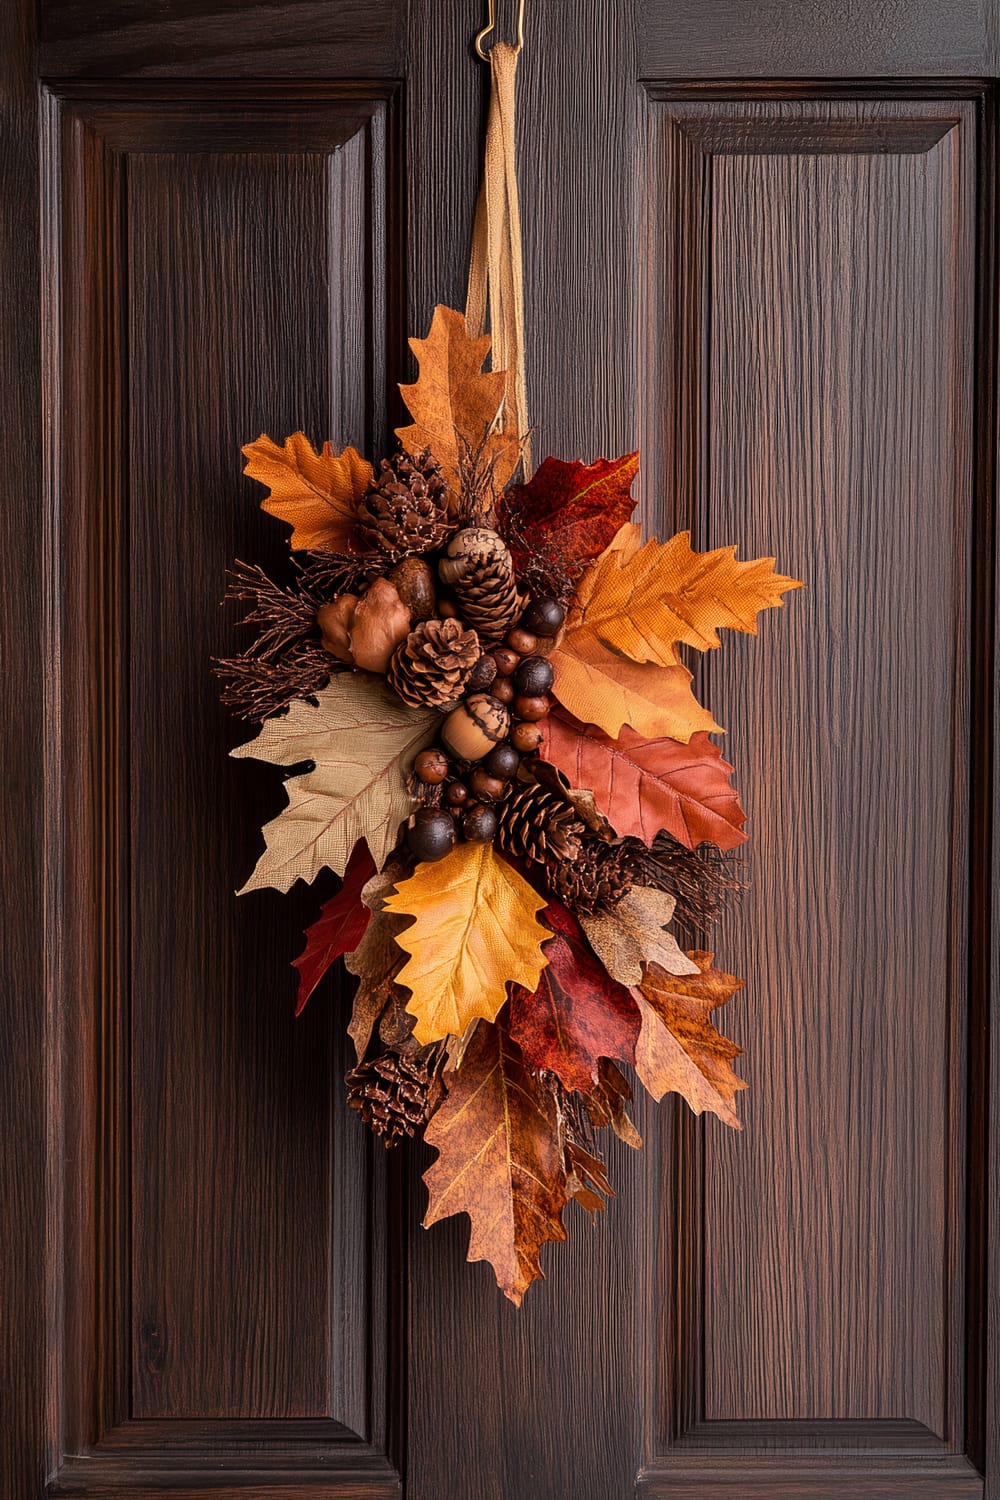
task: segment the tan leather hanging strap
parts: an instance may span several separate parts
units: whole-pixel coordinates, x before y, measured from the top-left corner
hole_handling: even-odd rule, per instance
[[[507,371],[506,418],[523,442],[522,454],[525,477],[531,477],[531,459],[526,395],[522,240],[516,169],[515,95],[517,66],[520,48],[497,42],[490,50],[491,94],[487,128],[483,179],[476,208],[470,263],[465,323],[472,338],[486,331],[487,299],[492,340],[492,368]]]

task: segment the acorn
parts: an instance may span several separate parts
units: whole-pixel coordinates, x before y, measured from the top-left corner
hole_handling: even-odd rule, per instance
[[[511,708],[516,719],[529,722],[536,722],[544,718],[548,713],[551,707],[551,701],[546,695],[534,696],[521,695],[516,697]]]
[[[510,741],[514,748],[522,754],[529,754],[538,749],[543,737],[543,732],[537,723],[527,722],[516,723],[510,733]]]
[[[438,749],[425,749],[416,756],[414,763],[414,770],[416,775],[421,782],[428,785],[436,785],[442,783],[450,772],[450,763],[442,751]]]
[[[540,637],[554,637],[559,631],[564,623],[566,612],[563,606],[554,598],[539,598],[531,601],[525,610],[519,622],[521,628]]]
[[[508,790],[508,784],[506,780],[491,775],[484,767],[480,766],[473,771],[469,778],[469,788],[474,797],[484,803],[489,804],[503,799]]]
[[[514,685],[518,694],[530,697],[540,696],[550,691],[554,681],[554,670],[550,662],[539,655],[524,657],[513,674]]]
[[[484,767],[490,776],[511,781],[516,774],[520,763],[520,755],[509,742],[503,742],[495,747],[484,760]]]
[[[454,823],[448,813],[436,808],[421,808],[413,816],[407,830],[406,841],[410,850],[418,860],[430,862],[439,860],[447,855],[455,847],[456,835]]]
[[[474,843],[491,843],[497,831],[497,816],[491,807],[479,805],[466,813],[462,821],[462,830],[466,839]]]
[[[485,694],[475,694],[466,699],[448,714],[441,729],[441,740],[446,750],[458,759],[478,761],[506,737],[510,724],[510,714],[506,706],[495,697]]]

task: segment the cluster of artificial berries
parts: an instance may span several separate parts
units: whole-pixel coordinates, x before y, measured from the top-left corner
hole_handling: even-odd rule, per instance
[[[492,843],[498,828],[497,806],[509,795],[523,757],[536,752],[543,739],[542,724],[550,709],[554,671],[547,657],[564,620],[566,611],[556,599],[534,599],[500,646],[494,648],[477,664],[470,686],[485,690],[473,692],[448,714],[443,723],[438,747],[422,750],[414,761],[414,774],[433,800],[416,811],[408,826],[406,840],[411,853],[421,861],[435,861],[447,855],[460,837],[475,843]]]

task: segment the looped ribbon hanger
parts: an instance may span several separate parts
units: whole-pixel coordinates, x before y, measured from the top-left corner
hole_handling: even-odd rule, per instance
[[[470,261],[465,321],[471,338],[485,333],[488,303],[491,339],[491,368],[507,372],[504,416],[521,441],[525,480],[531,476],[531,457],[526,395],[522,237],[516,169],[516,72],[524,38],[525,0],[519,2],[516,45],[495,41],[487,48],[483,45],[496,26],[496,0],[489,0],[487,25],[475,37],[475,50],[491,69],[491,92],[486,137],[483,177],[476,208]]]

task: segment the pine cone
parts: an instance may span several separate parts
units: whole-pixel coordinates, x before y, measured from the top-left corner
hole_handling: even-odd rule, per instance
[[[453,706],[462,695],[466,683],[480,656],[480,644],[476,632],[465,628],[458,619],[431,619],[416,626],[396,650],[388,668],[388,681],[397,694],[410,706],[426,706],[441,710]]]
[[[429,1049],[421,1053],[400,1055],[390,1052],[358,1064],[346,1074],[348,1105],[359,1112],[363,1120],[389,1149],[405,1136],[412,1137],[429,1117],[429,1093],[437,1072],[430,1062]]]
[[[448,544],[447,554],[439,564],[439,574],[443,582],[453,590],[462,619],[477,631],[483,642],[497,641],[506,633],[519,613],[519,603],[512,556],[499,534],[485,527],[469,527],[457,533]]]
[[[447,487],[439,464],[426,448],[416,455],[401,452],[383,461],[376,483],[359,502],[357,512],[357,532],[362,544],[396,558],[438,549],[456,528],[449,516]]]
[[[585,830],[571,804],[554,792],[535,784],[529,784],[517,788],[497,809],[498,816],[497,843],[504,852],[540,863],[577,862],[582,851],[581,836]]]
[[[601,908],[615,905],[635,883],[634,866],[629,850],[620,845],[593,840],[584,844],[576,860],[547,856],[545,860],[546,880],[553,894],[566,906],[573,910],[590,914]]]

